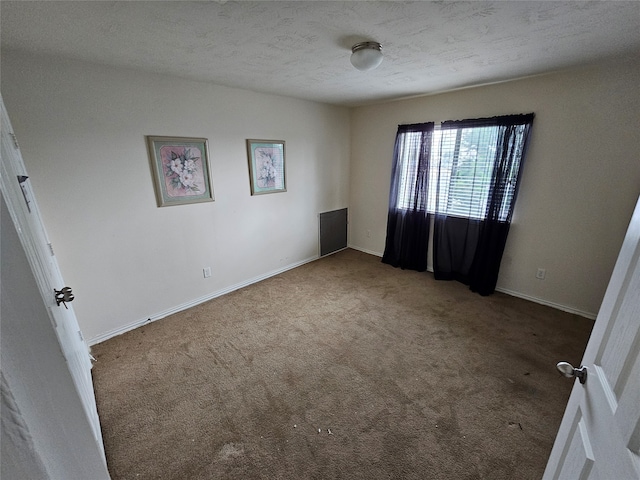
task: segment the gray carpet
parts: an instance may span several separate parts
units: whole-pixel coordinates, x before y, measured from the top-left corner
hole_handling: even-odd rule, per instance
[[[379,258],[352,250],[345,250],[137,329],[92,347],[97,360],[93,373],[109,468],[114,479],[537,479],[541,478],[573,383],[556,372],[556,361],[580,362],[593,321],[499,293],[483,298],[457,282],[436,282],[431,274],[405,271],[381,264]]]

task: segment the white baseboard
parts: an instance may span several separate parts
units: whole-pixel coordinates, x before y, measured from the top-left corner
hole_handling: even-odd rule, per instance
[[[591,312],[587,312],[571,307],[553,302],[542,299],[518,292],[503,288],[497,286],[496,291],[512,296],[554,308],[563,311],[581,316],[592,320],[596,319],[597,315]]]
[[[348,245],[348,249],[349,248],[379,257],[383,257],[383,253],[381,253],[362,248],[354,245]]]
[[[317,260],[319,256],[314,256],[278,269],[225,288],[174,307],[152,315],[148,317],[131,323],[113,330],[94,337],[88,340],[89,347],[147,324],[185,310],[205,302],[258,282],[313,261]]]

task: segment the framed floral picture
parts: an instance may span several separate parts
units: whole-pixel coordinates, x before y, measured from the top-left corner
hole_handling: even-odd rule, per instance
[[[251,195],[256,195],[269,193],[282,192],[286,192],[285,165],[285,142],[276,140],[261,140],[247,139],[247,146],[251,191]]]
[[[205,202],[209,202],[214,200],[210,177],[210,172],[208,156],[208,140],[203,138],[147,136],[147,143],[154,179],[157,202],[159,207]]]

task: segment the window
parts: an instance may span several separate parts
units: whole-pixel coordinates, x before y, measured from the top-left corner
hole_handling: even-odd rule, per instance
[[[435,279],[458,280],[470,285],[471,289],[483,295],[488,295],[494,291],[515,202],[520,171],[535,114],[525,114],[444,122],[437,126],[432,122],[399,125],[394,146],[386,242],[382,261],[393,266],[421,271],[426,270],[428,261],[427,252],[431,238],[433,242],[433,269]]]
[[[494,175],[494,169],[504,167],[495,163],[500,160],[497,150],[500,146],[501,127],[497,125],[468,127],[461,127],[447,123],[435,127],[431,140],[430,156],[427,169],[428,192],[425,199],[416,198],[416,179],[420,177],[418,153],[422,132],[410,131],[404,132],[398,153],[400,172],[397,208],[402,209],[413,209],[446,215],[477,219],[485,218]],[[509,214],[509,206],[514,195],[520,162],[509,162],[509,171],[505,172],[507,179],[500,188],[502,198],[497,219],[504,221]],[[521,157],[525,139],[526,125],[516,125],[515,140],[508,148],[513,148],[511,154]]]

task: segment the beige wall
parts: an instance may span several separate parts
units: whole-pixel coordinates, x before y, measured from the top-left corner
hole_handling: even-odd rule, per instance
[[[278,271],[318,257],[318,213],[348,206],[350,140],[349,109],[68,60],[29,56],[3,50],[1,88],[61,271],[77,297],[73,305],[86,338],[95,340]],[[159,208],[156,204],[144,135],[208,137],[216,202]],[[245,143],[246,138],[286,140],[287,193],[251,196]],[[204,280],[202,268],[211,266],[213,277]]]
[[[350,245],[372,253],[382,254],[384,248],[389,186],[393,145],[398,124],[482,117],[506,114],[535,112],[531,143],[523,173],[522,182],[498,283],[500,289],[588,316],[597,313],[640,189],[640,64],[604,65],[488,86],[358,108],[352,111],[352,141],[350,207]],[[537,267],[546,268],[546,280],[536,280],[535,275]]]

